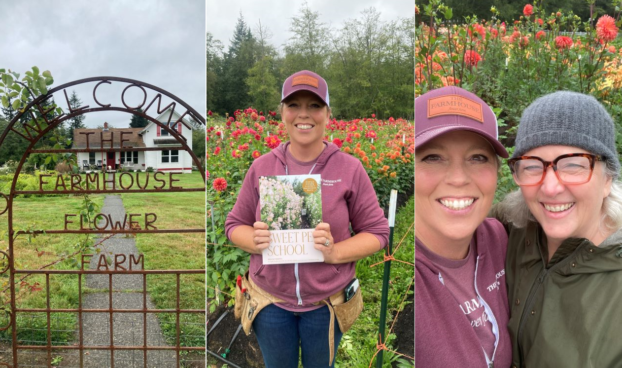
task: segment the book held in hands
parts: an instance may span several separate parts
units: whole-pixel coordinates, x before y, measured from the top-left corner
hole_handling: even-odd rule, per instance
[[[324,261],[323,252],[314,249],[313,232],[322,219],[321,184],[321,178],[320,174],[309,175],[264,176],[259,179],[261,221],[267,223],[270,231],[270,246],[263,251],[263,264],[284,264],[320,262]]]

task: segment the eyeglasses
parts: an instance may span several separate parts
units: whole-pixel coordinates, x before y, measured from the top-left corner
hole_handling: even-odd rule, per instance
[[[580,153],[572,153],[559,156],[552,161],[547,161],[535,156],[523,156],[508,160],[508,164],[513,175],[515,182],[520,186],[529,186],[538,185],[543,182],[549,167],[552,167],[559,181],[563,184],[569,184],[574,185],[587,183],[591,178],[596,161],[605,161],[605,157],[596,155]]]

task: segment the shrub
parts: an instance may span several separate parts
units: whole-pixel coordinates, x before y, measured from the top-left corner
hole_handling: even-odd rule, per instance
[[[62,162],[57,163],[55,167],[55,171],[56,171],[59,173],[64,175],[72,173],[72,167],[66,161],[62,161]]]

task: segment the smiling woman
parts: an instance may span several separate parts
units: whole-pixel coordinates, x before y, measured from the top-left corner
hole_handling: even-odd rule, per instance
[[[416,267],[415,283],[416,322],[415,347],[416,365],[424,367],[491,366],[508,367],[511,359],[511,345],[506,326],[510,314],[506,295],[504,261],[506,252],[507,236],[501,223],[493,219],[485,219],[494,199],[499,165],[497,156],[508,157],[507,152],[497,140],[497,120],[490,107],[475,95],[457,87],[446,87],[428,92],[415,100],[415,203]]]
[[[349,301],[343,291],[350,285],[358,285],[354,278],[356,261],[375,253],[387,245],[389,232],[388,223],[379,204],[371,182],[361,162],[325,140],[325,128],[330,116],[328,88],[325,80],[316,73],[306,70],[295,73],[284,81],[280,111],[290,139],[255,160],[247,173],[235,205],[227,217],[226,232],[231,241],[251,255],[248,279],[240,282],[238,292],[245,291],[245,297],[236,298],[236,309],[251,311],[241,314],[243,325],[255,331],[267,367],[299,367],[299,356],[304,367],[332,367],[342,335],[348,330],[362,309],[361,291],[352,286],[353,296]],[[312,232],[314,248],[323,255],[324,262],[284,264],[263,264],[262,252],[269,247],[272,236],[267,224],[260,219],[259,182],[262,176],[321,174],[321,221]]]
[[[619,338],[622,322],[620,285],[622,281],[622,184],[619,179],[620,164],[615,142],[616,132],[614,122],[604,107],[592,96],[566,91],[560,91],[536,99],[523,113],[518,130],[513,158],[508,162],[520,190],[509,195],[495,211],[507,224],[509,231],[507,262],[508,295],[511,302],[511,317],[508,325],[513,343],[513,367],[549,367],[553,366],[600,367],[619,367],[622,350],[622,342]]]

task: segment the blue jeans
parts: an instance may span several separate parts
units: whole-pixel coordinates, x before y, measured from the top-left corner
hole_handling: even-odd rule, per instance
[[[263,355],[266,368],[299,368],[299,351],[301,351],[303,368],[319,368],[334,367],[334,362],[329,367],[330,352],[328,340],[328,334],[330,319],[330,313],[327,306],[312,311],[295,313],[285,310],[274,305],[270,305],[262,309],[253,322],[253,327]],[[336,356],[339,343],[343,335],[335,318],[334,325],[334,348]]]

